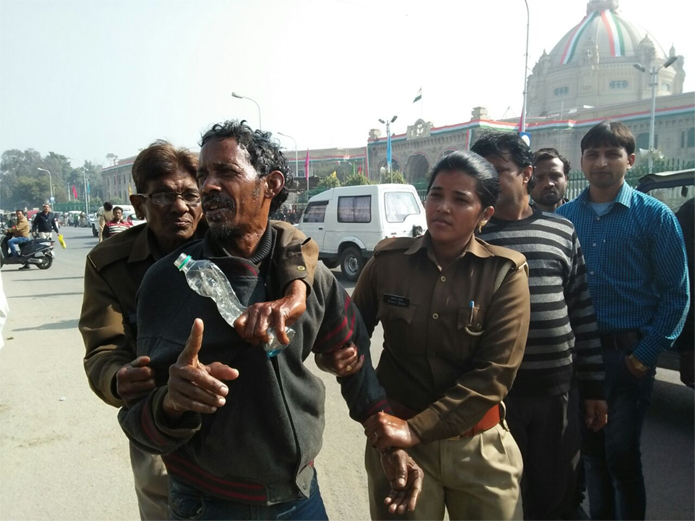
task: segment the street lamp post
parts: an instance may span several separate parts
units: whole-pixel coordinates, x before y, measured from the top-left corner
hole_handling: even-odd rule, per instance
[[[88,187],[87,176],[86,175],[87,171],[85,167],[83,170],[84,187],[85,201],[85,209],[86,207],[85,215],[88,216],[89,214],[89,202]]]
[[[259,129],[262,129],[261,114],[261,110],[259,104],[254,100],[253,99],[246,96],[241,95],[235,92],[232,92],[232,97],[234,97],[238,99],[246,99],[256,104],[258,110],[259,124]]]
[[[526,109],[527,87],[528,55],[529,40],[530,30],[530,13],[527,0],[524,0],[526,6],[527,14],[526,48],[525,54],[524,77],[523,101],[522,108],[521,117],[520,132],[525,132],[526,128]]]
[[[294,143],[295,147],[295,181],[297,177],[298,179],[298,156],[297,141],[292,136],[285,134],[281,132],[278,132],[279,135],[292,139]],[[307,188],[308,190],[308,185]]]
[[[661,69],[670,67],[678,58],[678,56],[671,56],[665,63],[658,67],[655,66],[649,69],[638,63],[633,64],[634,67],[642,72],[650,74],[651,96],[651,106],[650,127],[649,140],[648,163],[648,172],[649,174],[653,173],[653,156],[655,152],[655,122],[656,100],[656,88],[658,85],[658,74]]]
[[[391,174],[392,170],[392,154],[391,139],[390,124],[396,121],[397,117],[395,114],[390,120],[379,119],[379,122],[386,125],[387,141],[387,171],[389,178],[389,180],[392,184],[392,178]]]
[[[54,197],[52,183],[52,178],[51,174],[49,170],[43,168],[37,167],[37,170],[47,172],[49,176],[50,196],[50,203],[53,204],[54,202]]]

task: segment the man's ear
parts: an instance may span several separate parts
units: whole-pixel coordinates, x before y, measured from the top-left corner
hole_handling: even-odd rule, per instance
[[[135,210],[136,216],[139,219],[146,219],[147,216],[145,204],[145,200],[144,198],[134,194],[133,194],[128,197]]]
[[[530,165],[524,168],[521,173],[523,180],[524,184],[528,184],[528,183],[532,176],[534,171],[534,166]]]
[[[264,178],[266,183],[267,189],[266,197],[272,199],[281,192],[285,185],[285,177],[281,172],[276,170],[271,172]]]
[[[631,167],[633,166],[636,160],[636,156],[634,153],[628,155],[628,166]]]

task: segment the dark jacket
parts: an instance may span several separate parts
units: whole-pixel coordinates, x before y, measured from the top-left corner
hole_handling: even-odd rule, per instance
[[[78,326],[86,348],[84,367],[92,390],[105,402],[119,408],[125,404],[116,393],[115,378],[119,369],[136,358],[135,340],[137,335],[136,295],[146,272],[161,257],[145,223],[129,229],[95,246],[87,256],[84,281],[84,295],[81,314]],[[296,279],[303,279],[311,288],[314,269],[318,260],[318,250],[315,242],[306,240],[305,236],[294,227],[285,223],[271,222],[283,240],[280,252],[293,252],[292,260],[296,263],[280,274],[284,285]],[[205,230],[202,220],[197,233]]]
[[[148,355],[158,377],[156,389],[145,399],[130,409],[120,409],[119,420],[124,430],[133,442],[145,450],[162,454],[169,474],[208,494],[229,500],[253,504],[272,504],[295,499],[301,494],[308,496],[313,470],[311,466],[321,447],[324,424],[325,389],[322,383],[303,362],[313,352],[329,352],[352,340],[366,359],[363,369],[353,376],[339,380],[352,418],[361,421],[380,410],[388,410],[383,389],[379,386],[369,358],[369,339],[355,306],[328,269],[318,264],[306,311],[292,327],[296,333],[289,347],[276,357],[268,359],[262,349],[245,343],[220,315],[212,299],[201,297],[188,287],[185,276],[172,264],[182,251],[194,258],[213,260],[226,275],[243,304],[276,299],[283,295],[277,276],[291,260],[277,254],[277,233],[264,235],[259,249],[265,256],[250,260],[224,256],[217,249],[208,233],[203,241],[190,244],[166,257],[149,270],[141,287],[138,304],[138,355]],[[221,362],[239,370],[239,378],[230,382],[227,403],[213,414],[185,413],[175,425],[170,424],[162,409],[169,366],[174,363],[185,345],[193,322],[196,317],[204,319],[205,331],[199,357],[201,363]]]
[[[56,217],[54,213],[50,212],[47,214],[43,212],[38,212],[35,216],[32,223],[32,232],[41,232],[48,233],[52,231],[59,233],[59,230],[56,223]]]

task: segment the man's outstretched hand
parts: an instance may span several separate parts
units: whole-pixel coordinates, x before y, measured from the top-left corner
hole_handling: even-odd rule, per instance
[[[178,420],[184,412],[189,411],[210,414],[226,403],[226,397],[229,391],[223,380],[234,380],[239,376],[239,372],[227,365],[217,362],[207,365],[200,363],[198,356],[202,343],[204,326],[202,319],[195,319],[190,335],[184,348],[180,354],[175,364],[170,367],[169,372],[168,390],[163,402],[164,413],[172,420]]]
[[[403,449],[391,449],[381,454],[381,463],[385,474],[389,480],[391,487],[391,492],[384,502],[388,507],[389,512],[401,514],[414,511],[423,485],[424,473],[411,457]]]

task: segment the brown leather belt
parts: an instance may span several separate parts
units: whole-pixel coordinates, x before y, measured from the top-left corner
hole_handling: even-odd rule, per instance
[[[471,437],[488,430],[492,428],[501,422],[500,405],[495,405],[489,410],[477,424],[457,437],[452,439]]]
[[[604,349],[611,349],[622,350],[632,348],[641,338],[641,333],[637,330],[632,330],[613,334],[601,335],[601,344]]]
[[[472,437],[476,435],[492,428],[501,422],[503,417],[500,412],[502,405],[498,404],[489,409],[478,423],[458,436],[449,439],[454,440],[460,438]],[[407,408],[391,399],[388,399],[395,416],[406,421],[414,416],[418,413]]]

